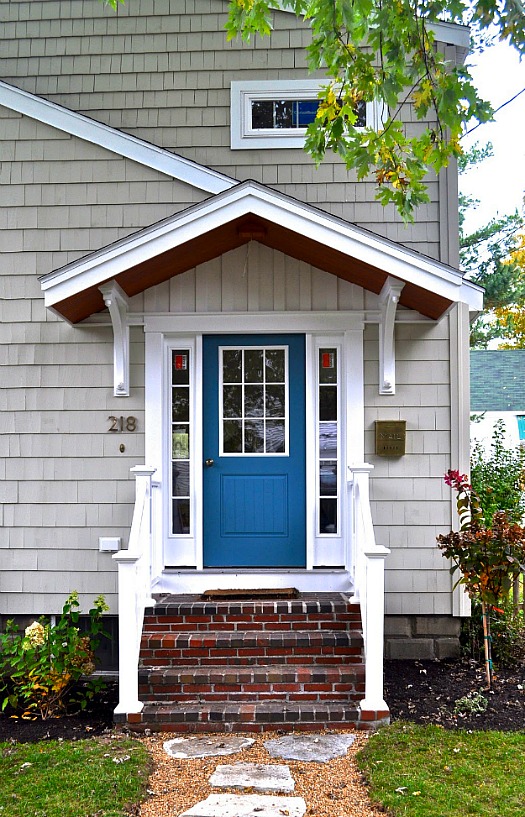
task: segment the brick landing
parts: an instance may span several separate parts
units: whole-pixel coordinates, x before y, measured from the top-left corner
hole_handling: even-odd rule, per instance
[[[145,706],[141,713],[115,716],[118,722],[127,722],[132,729],[176,732],[292,730],[317,730],[325,728],[373,728],[388,718],[388,712],[362,712],[357,705],[364,696],[363,644],[359,606],[350,604],[344,593],[320,594],[316,593],[289,600],[204,601],[198,596],[162,596],[155,606],[146,610],[140,656],[139,695]]]

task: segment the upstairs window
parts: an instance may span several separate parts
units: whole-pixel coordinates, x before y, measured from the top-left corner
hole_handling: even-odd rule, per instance
[[[278,80],[254,82],[231,82],[231,149],[298,148],[303,148],[307,126],[316,118],[320,85],[318,80]],[[375,106],[362,103],[357,112],[358,116],[357,127],[363,127],[372,121]]]

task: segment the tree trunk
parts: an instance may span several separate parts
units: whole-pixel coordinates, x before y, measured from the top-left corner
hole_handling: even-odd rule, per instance
[[[486,606],[485,602],[482,602],[482,614],[483,622],[484,642],[485,664],[487,683],[489,690],[492,685],[492,659],[490,623],[487,606]]]

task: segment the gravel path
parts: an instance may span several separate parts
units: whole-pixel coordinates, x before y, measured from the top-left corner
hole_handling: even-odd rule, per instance
[[[168,756],[163,747],[163,742],[171,737],[165,734],[142,738],[152,757],[154,768],[148,784],[150,798],[141,806],[140,817],[176,817],[198,802],[205,799],[214,791],[207,781],[219,764],[226,763],[282,763],[288,765],[295,782],[294,796],[303,797],[307,804],[307,817],[384,817],[384,812],[374,808],[370,803],[368,794],[354,757],[366,740],[366,735],[359,734],[345,757],[337,758],[326,763],[312,763],[278,760],[270,756],[262,744],[281,735],[269,733],[250,735],[256,739],[253,746],[229,757],[208,757],[200,759],[176,759]],[[240,793],[232,789],[232,793]]]

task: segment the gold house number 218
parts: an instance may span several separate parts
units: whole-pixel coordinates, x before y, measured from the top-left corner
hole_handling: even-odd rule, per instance
[[[137,429],[137,418],[133,416],[126,416],[128,417],[120,416],[118,417],[109,415],[108,420],[111,424],[108,430],[110,432],[135,432]]]

